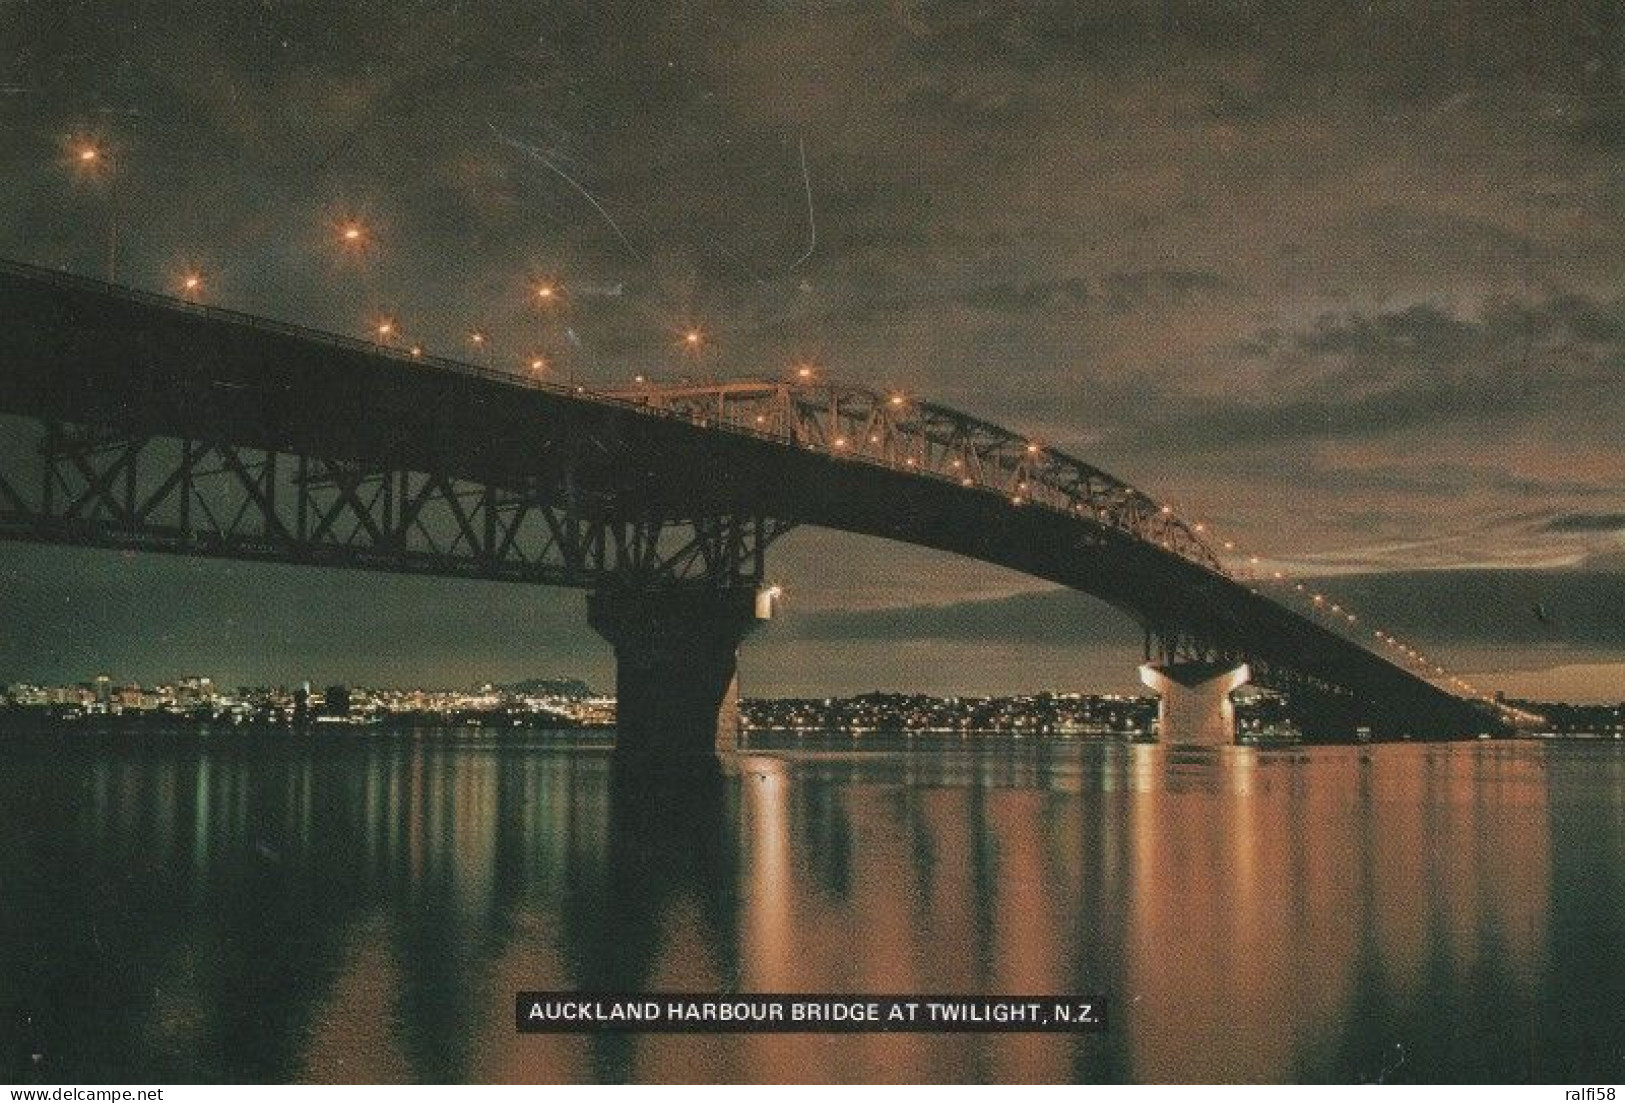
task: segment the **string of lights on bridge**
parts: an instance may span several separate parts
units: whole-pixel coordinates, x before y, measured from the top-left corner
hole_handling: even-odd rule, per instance
[[[1255,594],[1268,585],[1315,617],[1334,626],[1347,636],[1364,633],[1396,662],[1421,676],[1491,706],[1512,720],[1539,721],[1540,717],[1499,700],[1392,631],[1372,626],[1346,602],[1322,591],[1315,583],[1278,569],[1264,570],[1265,556],[1247,553],[1234,538],[1216,541],[1229,561],[1244,568],[1238,575]],[[423,342],[409,339],[398,317],[380,312],[370,322],[367,336],[381,347],[419,359],[427,355]],[[112,176],[115,170],[107,147],[93,139],[70,138],[67,158],[79,176]],[[377,248],[377,236],[366,220],[352,216],[339,219],[330,227],[334,246],[344,254],[359,256]],[[174,277],[171,290],[185,301],[206,302],[210,289],[204,270],[189,266]],[[566,289],[561,279],[548,277],[532,281],[528,296],[539,310],[559,309],[566,301]],[[676,351],[695,359],[708,349],[709,339],[705,327],[690,323],[675,330],[670,343]],[[470,328],[465,341],[478,357],[494,364],[497,354],[491,334],[483,328]],[[535,379],[550,371],[549,358],[539,350],[512,357],[513,366]],[[108,280],[116,283],[116,205],[109,201]],[[1183,521],[1194,534],[1214,540],[1209,524],[1180,516],[1170,504],[1159,505],[1162,515]],[[791,368],[789,377],[804,383],[813,380],[818,370],[808,364],[798,364]],[[901,392],[890,395],[889,404],[902,407],[909,401]],[[848,440],[837,436],[829,445],[835,451],[847,450]],[[1025,504],[1024,483],[1011,496],[1012,504]],[[1035,442],[1027,445],[1029,453],[1040,453],[1044,446]],[[968,488],[977,484],[968,474],[959,480]],[[645,375],[636,375],[634,383],[647,383]],[[911,457],[903,461],[912,468],[917,462]]]

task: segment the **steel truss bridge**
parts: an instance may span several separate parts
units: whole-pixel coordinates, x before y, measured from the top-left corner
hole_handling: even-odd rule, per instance
[[[744,593],[764,582],[771,542],[801,524],[909,542],[998,564],[1089,593],[1131,614],[1145,629],[1147,657],[1164,662],[1250,663],[1255,680],[1311,703],[1322,730],[1449,739],[1503,728],[1491,710],[1453,695],[1229,576],[1203,536],[1147,495],[1085,462],[978,418],[909,396],[803,378],[587,389],[551,384],[12,263],[0,263],[0,538],[576,587],[602,595]]]

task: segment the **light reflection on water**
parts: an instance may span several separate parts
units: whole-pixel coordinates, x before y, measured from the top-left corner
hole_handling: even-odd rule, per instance
[[[322,738],[11,736],[0,784],[0,1001],[5,1079],[68,1081],[1085,1080],[1619,1080],[1625,1058],[1625,753],[1613,746],[1502,744],[1210,751],[1099,743],[855,744],[838,740],[654,772],[626,768],[602,747],[559,737],[488,738],[435,734]],[[516,1036],[511,1001],[518,989],[1080,993],[1107,996],[1113,1021],[1106,1035]]]

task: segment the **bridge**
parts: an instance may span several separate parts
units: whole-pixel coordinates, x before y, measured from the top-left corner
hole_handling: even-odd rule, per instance
[[[1453,693],[1271,598],[1251,579],[1232,577],[1200,531],[1149,496],[1085,462],[978,418],[910,396],[803,377],[604,388],[559,385],[7,262],[0,270],[0,538],[575,587],[586,590],[589,622],[616,650],[621,744],[654,752],[731,745],[737,736],[737,660],[742,640],[774,611],[766,559],[771,543],[796,526],[818,526],[953,552],[1090,593],[1133,616],[1144,629],[1143,677],[1163,694],[1163,722],[1210,741],[1232,734],[1228,691],[1248,679],[1288,693],[1312,738],[1457,738],[1508,730],[1508,716]]]

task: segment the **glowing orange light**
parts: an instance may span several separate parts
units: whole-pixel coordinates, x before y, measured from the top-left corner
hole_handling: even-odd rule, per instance
[[[530,369],[535,372],[540,372],[546,369],[546,360],[542,357],[535,357],[530,360]]]
[[[690,329],[684,335],[684,343],[690,347],[696,347],[701,343],[703,336],[699,330],[695,329]]]
[[[380,338],[386,338],[392,335],[395,331],[395,325],[390,319],[385,319],[378,322],[376,326],[376,332]]]
[[[548,301],[553,300],[556,294],[556,289],[552,284],[540,284],[536,289],[536,295],[539,300]]]
[[[813,374],[813,368],[806,366],[802,366],[797,369],[796,374],[799,379],[810,379]]]
[[[410,349],[410,355],[416,358],[422,356],[423,351],[421,345],[413,345]]]
[[[89,146],[85,146],[80,149],[77,155],[79,162],[87,164],[92,163],[98,160],[100,156],[99,152],[95,147]]]
[[[847,445],[847,440],[844,436],[835,438],[833,443],[835,448],[845,448]]]
[[[890,397],[889,401],[890,405],[897,407],[903,405],[905,401],[904,397],[899,394],[895,394]]]
[[[487,339],[485,334],[480,331],[472,331],[469,338],[475,346],[483,346]]]

